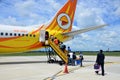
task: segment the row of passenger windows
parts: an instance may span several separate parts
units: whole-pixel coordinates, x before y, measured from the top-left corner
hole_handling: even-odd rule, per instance
[[[25,36],[29,37],[27,36],[34,37],[37,35],[30,34],[26,34],[14,33],[5,33],[1,32],[0,35],[3,36]]]

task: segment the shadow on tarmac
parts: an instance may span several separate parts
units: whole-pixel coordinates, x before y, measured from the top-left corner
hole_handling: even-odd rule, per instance
[[[17,64],[30,64],[33,63],[31,64],[38,63],[47,63],[47,61],[21,61],[19,62],[0,62],[0,65],[4,65]]]

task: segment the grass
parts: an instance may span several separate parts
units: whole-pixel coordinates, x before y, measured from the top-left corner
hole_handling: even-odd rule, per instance
[[[44,52],[32,52],[34,51],[30,52],[18,53],[4,54],[0,54],[0,56],[46,56],[46,53]],[[109,52],[104,52],[105,56],[118,56],[119,58],[120,54],[120,51],[111,51]],[[93,55],[91,56],[96,55],[97,55],[98,52],[96,51],[83,51],[83,55]],[[79,54],[77,51],[76,54]]]
[[[120,56],[120,52],[118,51],[111,51],[107,52],[104,52],[105,56]],[[84,51],[83,54],[86,55],[92,55],[93,56],[94,55],[98,55],[96,54],[100,52],[96,51]]]

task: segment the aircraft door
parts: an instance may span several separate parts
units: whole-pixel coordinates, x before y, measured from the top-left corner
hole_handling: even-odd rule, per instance
[[[40,30],[40,34],[39,41],[41,42],[45,42],[45,32],[47,31],[43,30]]]

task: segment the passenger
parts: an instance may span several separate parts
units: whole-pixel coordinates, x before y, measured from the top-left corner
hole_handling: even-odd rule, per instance
[[[55,37],[54,42],[57,46],[59,44],[59,40]]]
[[[53,41],[54,41],[54,36],[52,35],[50,35],[50,40]]]
[[[62,41],[60,44],[60,48],[64,53],[66,49],[66,45],[65,44],[64,45]]]
[[[68,59],[68,64],[70,64],[70,55],[69,54],[71,51],[70,47],[68,45],[68,53],[67,51],[68,55],[67,53]]]
[[[47,30],[45,33],[45,44],[46,46],[49,45],[48,38],[49,40],[49,32]]]
[[[73,52],[69,52],[69,64],[72,65],[73,65]]]
[[[70,65],[71,64],[70,59],[70,54],[69,53],[67,54],[68,58],[68,65]]]
[[[47,30],[45,33],[45,40],[48,40],[49,36],[49,32]]]
[[[103,50],[99,50],[101,51],[97,54],[96,63],[96,64],[100,65],[102,70],[102,76],[104,76],[104,63],[105,55],[103,54]],[[95,72],[98,74],[98,71]]]
[[[80,66],[82,67],[83,66],[82,62],[84,58],[82,53],[81,51],[79,56],[80,58]]]
[[[74,51],[73,53],[73,60],[72,65],[75,66],[76,55]]]
[[[68,45],[68,52],[71,52],[71,49]]]

